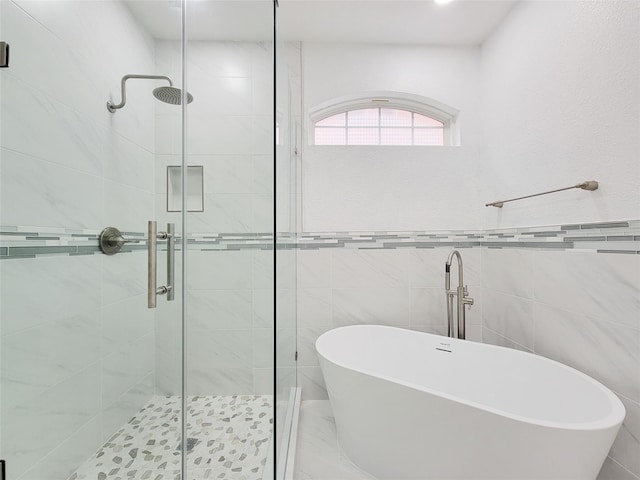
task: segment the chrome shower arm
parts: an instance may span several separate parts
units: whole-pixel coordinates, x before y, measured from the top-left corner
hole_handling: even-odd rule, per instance
[[[146,79],[163,80],[167,80],[170,86],[173,86],[172,82],[169,77],[165,76],[149,75],[132,74],[128,74],[123,77],[121,81],[121,95],[122,101],[118,104],[114,104],[110,102],[107,102],[107,107],[110,112],[113,113],[118,109],[123,108],[126,103],[126,88],[125,84],[128,79]]]

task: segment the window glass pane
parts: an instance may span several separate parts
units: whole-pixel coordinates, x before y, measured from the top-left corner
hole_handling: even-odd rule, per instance
[[[411,117],[412,113],[408,111],[393,109],[381,109],[381,126],[392,126],[411,127]]]
[[[345,145],[346,137],[344,128],[328,128],[315,128],[315,145]]]
[[[406,110],[390,108],[366,108],[351,110],[328,117],[315,123],[315,145],[444,145],[445,123],[428,116]],[[279,129],[275,129],[279,137]]]
[[[348,145],[378,145],[378,128],[348,128]]]
[[[444,145],[444,128],[415,128],[414,131],[414,145]]]
[[[412,145],[412,128],[381,128],[381,145]]]
[[[315,123],[318,126],[345,126],[346,117],[346,113],[341,113],[326,118]]]
[[[414,125],[416,126],[439,127],[443,127],[444,125],[443,123],[435,119],[416,113],[414,113]]]
[[[348,112],[348,126],[377,126],[379,118],[379,109],[375,108],[376,109],[365,109],[353,110]]]

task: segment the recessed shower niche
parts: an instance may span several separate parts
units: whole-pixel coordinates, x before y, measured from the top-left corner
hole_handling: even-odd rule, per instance
[[[185,199],[188,212],[204,212],[203,175],[204,166],[187,166],[187,193]],[[167,212],[177,212],[181,211],[182,179],[180,166],[167,166]]]

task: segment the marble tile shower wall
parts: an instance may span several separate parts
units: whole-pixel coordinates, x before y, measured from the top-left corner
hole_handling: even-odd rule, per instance
[[[315,340],[324,331],[340,326],[361,323],[385,324],[437,333],[445,333],[444,273],[443,264],[451,248],[460,248],[465,264],[465,281],[476,303],[468,313],[469,339],[531,351],[570,365],[598,379],[618,394],[627,408],[627,417],[599,479],[638,479],[640,469],[640,345],[640,220],[464,232],[342,232],[303,234],[298,240],[298,324],[299,380],[305,399],[327,399],[314,347]]]
[[[195,99],[189,108],[187,145],[189,165],[203,165],[204,179],[204,212],[190,212],[187,219],[191,245],[188,253],[187,310],[187,330],[188,356],[187,388],[191,395],[262,394],[272,394],[273,279],[273,209],[273,71],[272,47],[270,43],[242,42],[190,41],[188,47],[188,89]],[[158,222],[180,222],[179,213],[167,213],[167,166],[180,164],[180,118],[172,107],[158,103],[156,107],[156,209]],[[177,304],[158,313],[156,336],[158,394],[178,394],[180,385],[180,347],[176,340],[180,337],[179,324],[175,319]],[[181,75],[180,46],[178,42],[156,41],[156,72],[179,79]]]
[[[106,100],[118,98],[120,76],[131,71],[153,71],[153,45],[120,2],[38,2],[5,0],[0,3],[3,40],[11,44],[11,67],[2,71],[1,205],[2,259],[0,263],[2,335],[2,456],[7,460],[8,478],[41,480],[65,478],[153,395],[153,318],[144,307],[145,254],[135,253],[107,258],[83,247],[108,224],[136,232],[153,213],[153,102],[146,87],[132,84],[126,111],[110,114],[105,107]],[[119,25],[116,36],[107,25]]]

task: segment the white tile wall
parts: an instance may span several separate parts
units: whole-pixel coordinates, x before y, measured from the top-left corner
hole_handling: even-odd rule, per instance
[[[188,254],[189,268],[186,288],[190,291],[203,290],[252,289],[252,253],[257,253],[250,251],[190,251]]]
[[[640,404],[620,395],[619,396],[625,406],[626,414],[625,421],[613,445],[610,456],[616,459],[620,464],[625,465],[627,469],[633,472],[640,472],[640,461],[638,441],[640,437]]]
[[[190,328],[197,330],[211,329],[216,330],[231,330],[235,329],[246,330],[251,330],[253,322],[252,299],[252,292],[249,288],[242,290],[205,290],[191,291],[187,293],[187,303],[189,308]]]
[[[607,254],[584,251],[505,250],[490,249],[483,250],[482,265],[484,304],[483,311],[483,340],[489,343],[532,351],[569,365],[597,379],[618,394],[627,408],[627,417],[609,456],[614,460],[608,460],[599,478],[633,478],[640,474],[637,412],[640,406],[640,329],[638,324],[640,307],[640,259],[638,255]]]
[[[102,257],[78,256],[76,257],[54,257],[18,260],[7,260],[2,266],[1,274],[3,278],[3,295],[1,307],[2,319],[2,334],[5,335],[49,322],[71,318],[83,312],[98,310],[101,304],[101,275]]]
[[[600,478],[637,478],[639,451],[637,415],[639,411],[640,331],[637,326],[640,288],[640,258],[634,256],[575,251],[555,251],[481,248],[461,250],[465,267],[465,282],[476,302],[468,314],[468,338],[545,355],[581,370],[599,380],[617,393],[627,408],[627,417]],[[361,323],[377,323],[445,334],[444,273],[443,265],[450,249],[368,251],[339,248],[298,251],[298,378],[305,400],[327,398],[323,381],[313,343],[321,333],[338,326]],[[454,269],[452,283],[457,283]]]
[[[532,300],[487,289],[484,293],[484,300],[483,317],[485,321],[484,325],[492,331],[497,332],[529,350],[533,350],[534,346],[534,322],[532,321],[534,313],[534,303]]]
[[[51,161],[89,174],[100,175],[102,171],[104,156],[103,140],[106,135],[105,129],[92,119],[70,108],[53,97],[47,96],[40,91],[32,87],[24,80],[14,73],[12,64],[11,74],[3,76],[3,111],[8,121],[3,122],[3,147],[45,160]],[[38,141],[33,141],[35,131],[38,132]],[[19,65],[14,67],[19,70]]]
[[[332,286],[337,289],[358,288],[372,288],[379,287],[383,288],[406,287],[408,283],[408,250],[358,250],[336,249],[332,254]]]
[[[621,465],[610,457],[607,457],[598,477],[598,480],[637,480],[639,477],[635,475]]]
[[[636,329],[640,329],[640,294],[640,260],[637,255],[628,257],[624,255],[575,252],[536,252],[534,259],[535,264],[534,279],[536,301],[600,319],[608,322],[622,324]]]
[[[640,331],[632,328],[600,321],[595,318],[539,303],[534,304],[533,320],[535,325],[535,346],[534,351],[572,366],[594,377],[616,392],[620,393],[636,401],[640,401],[640,385],[637,380],[640,369]]]
[[[328,328],[332,326],[332,291],[330,285],[326,288],[300,288],[297,292],[297,314],[298,326],[302,328],[306,327],[311,328],[318,326]]]
[[[5,412],[9,412],[43,394],[49,389],[81,371],[88,365],[100,361],[100,310],[92,310],[75,316],[41,324],[3,337],[3,387]]]
[[[80,465],[95,452],[95,445],[100,445],[103,441],[101,434],[101,427],[100,416],[96,416],[84,425],[73,435],[53,449],[50,454],[45,457],[26,472],[21,478],[32,480],[40,480],[44,478],[65,478],[69,472],[69,465]]]
[[[444,265],[451,248],[366,250],[343,248],[298,251],[297,325],[298,379],[305,400],[327,398],[314,344],[318,336],[330,329],[353,324],[381,324],[446,335],[446,307],[444,291]],[[465,279],[475,303],[467,313],[467,339],[478,341],[482,339],[481,330],[482,293],[480,288],[481,256],[480,249],[467,248],[460,250],[463,258]],[[452,284],[457,286],[457,268],[452,274]]]
[[[270,46],[247,42],[221,42],[189,41],[187,90],[195,97],[188,109],[187,147],[189,165],[202,165],[204,174],[204,212],[189,212],[187,220],[189,233],[248,233],[271,232],[273,228],[272,89],[272,60]],[[187,387],[190,394],[228,394],[271,393],[273,368],[273,251],[245,250],[241,251],[188,251],[187,312]],[[166,213],[166,166],[180,164],[180,115],[175,107],[158,104],[156,108],[155,208],[159,222],[180,222],[180,213]],[[167,353],[164,359],[158,356],[159,368],[156,388],[160,391],[177,391],[179,375],[168,359],[179,360],[180,345],[173,339],[178,333],[169,316],[164,315],[156,332],[156,349]],[[156,73],[180,78],[180,50],[177,42],[156,41]],[[288,260],[289,271],[295,264]],[[295,301],[295,297],[283,296],[290,301]]]
[[[534,270],[534,253],[529,250],[507,249],[489,249],[482,250],[482,285],[485,289],[497,291],[519,297],[529,299],[533,298]]]
[[[100,413],[100,365],[96,362],[85,367],[81,372],[69,377],[64,381],[47,390],[42,394],[11,409],[3,414],[4,457],[7,461],[7,469],[18,477],[49,454],[61,443],[67,440]],[[75,465],[66,467],[72,469]]]
[[[406,288],[388,287],[379,287],[375,288],[334,289],[332,294],[333,304],[332,320],[335,327],[357,324],[387,324],[393,326],[405,326],[411,324],[410,315],[409,293]]]
[[[103,182],[100,177],[2,147],[0,152],[3,161],[0,167],[0,174],[2,178],[2,185],[0,214],[4,225],[17,225],[65,226],[73,228],[97,229],[102,221]],[[11,123],[5,120],[2,124]]]
[[[121,395],[112,403],[104,408],[102,415],[102,430],[103,434],[102,439],[103,443],[113,436],[113,433],[119,430],[125,424],[131,420],[132,412],[137,412],[140,408],[140,403],[148,402],[150,397],[154,396],[154,378],[151,374],[144,377]]]

